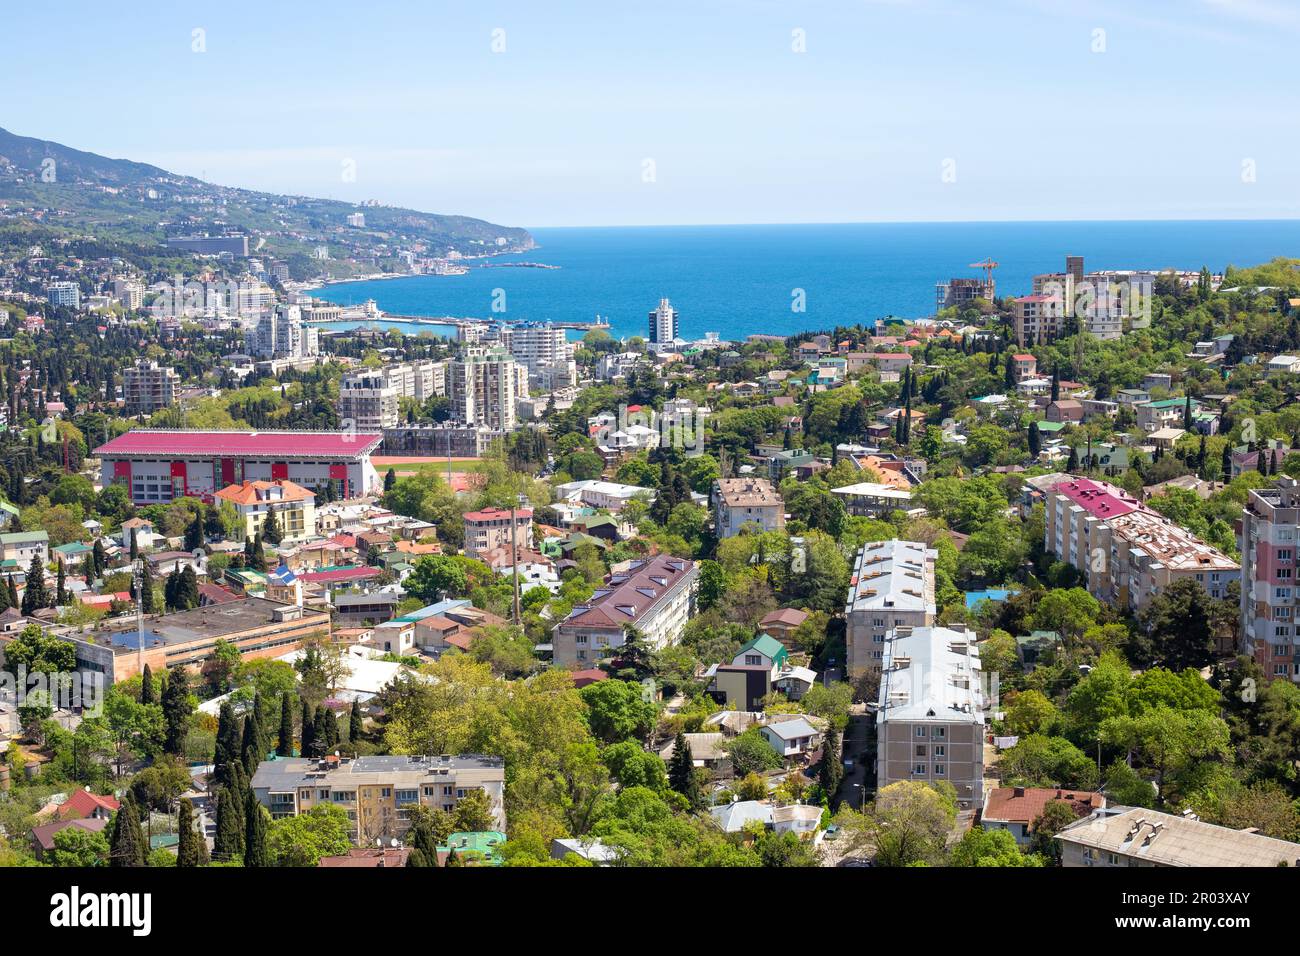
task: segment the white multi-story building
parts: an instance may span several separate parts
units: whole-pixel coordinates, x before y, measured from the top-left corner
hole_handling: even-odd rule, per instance
[[[78,283],[70,281],[58,281],[49,283],[46,288],[46,297],[52,305],[66,307],[79,310],[81,303],[81,295]]]
[[[127,278],[116,278],[114,282],[114,295],[120,302],[125,310],[130,311],[138,310],[143,306],[144,288],[143,284],[135,280]]]
[[[723,539],[735,536],[747,528],[761,532],[773,531],[785,527],[784,500],[767,479],[753,477],[715,479],[712,489],[711,502],[715,515],[716,537]]]
[[[553,631],[554,662],[560,666],[582,666],[613,655],[626,639],[625,627],[633,627],[640,632],[649,648],[657,650],[676,643],[695,608],[698,568],[694,562],[668,555],[660,555],[649,560],[633,562],[626,572],[611,575],[586,603],[575,607]]]
[[[858,677],[881,667],[887,635],[896,628],[932,626],[936,617],[934,564],[938,553],[923,543],[894,539],[888,541],[867,543],[857,557],[846,605],[846,639],[847,669],[851,676]]]
[[[305,359],[319,354],[319,331],[316,327],[303,324],[300,306],[281,303],[263,311],[250,335],[249,349],[252,354],[264,358]]]
[[[672,344],[679,336],[679,321],[677,311],[672,308],[668,299],[663,297],[656,309],[649,313],[648,341],[652,345],[661,348],[671,348]]]

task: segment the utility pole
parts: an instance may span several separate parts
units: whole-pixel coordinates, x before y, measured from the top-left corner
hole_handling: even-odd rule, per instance
[[[520,592],[519,564],[517,509],[526,503],[527,499],[521,493],[511,503],[511,528],[512,550],[513,579],[514,591],[513,600],[514,618],[516,626],[522,627]]]

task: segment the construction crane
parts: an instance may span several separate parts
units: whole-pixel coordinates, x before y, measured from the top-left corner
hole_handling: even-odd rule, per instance
[[[984,285],[991,291],[993,287],[993,270],[997,268],[999,263],[989,258],[980,262],[970,264],[969,268],[982,269],[985,275]]]

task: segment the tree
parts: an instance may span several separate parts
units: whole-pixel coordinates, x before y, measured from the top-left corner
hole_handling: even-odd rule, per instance
[[[1012,867],[1041,866],[1041,858],[1023,855],[1020,850],[1013,835],[1007,830],[1001,829],[987,830],[980,826],[976,826],[966,833],[953,849],[949,863],[955,867]]]
[[[668,775],[669,787],[686,799],[688,807],[695,809],[703,805],[703,798],[696,773],[690,746],[683,733],[679,732],[675,739],[673,751],[668,764]]]
[[[188,674],[183,664],[176,664],[170,669],[167,685],[162,697],[162,707],[165,724],[164,751],[177,756],[184,756],[188,732],[188,725],[192,707]]]
[[[277,514],[276,508],[272,505],[268,507],[261,529],[261,541],[278,546],[284,537]]]
[[[205,534],[204,522],[202,513],[196,510],[185,534],[184,543],[184,549],[192,553],[204,546]],[[132,537],[134,541],[134,531]]]
[[[1072,804],[1065,800],[1051,800],[1046,803],[1042,811],[1031,823],[1031,847],[1036,854],[1059,863],[1061,856],[1060,844],[1054,838],[1057,833],[1078,819],[1078,815]]]
[[[268,814],[258,801],[250,795],[245,805],[246,821],[243,861],[244,867],[266,867],[271,865],[267,845],[267,822]]]
[[[320,753],[315,734],[316,729],[314,721],[314,713],[305,697],[301,702],[300,722],[301,730],[301,755],[305,757],[319,757]]]
[[[136,867],[145,865],[146,843],[134,802],[128,795],[122,802],[114,818],[110,846],[110,865],[116,867]]]
[[[878,865],[891,867],[939,863],[942,859],[944,846],[955,821],[957,812],[954,797],[930,785],[909,781],[901,781],[882,788],[864,816],[850,810],[842,812],[841,817],[854,824],[847,829],[861,831],[876,848],[875,858]]]
[[[843,768],[840,758],[839,737],[833,725],[827,729],[823,740],[822,757],[819,768],[818,781],[825,799],[833,806],[843,775]]]
[[[66,589],[66,582],[64,562],[62,561],[57,562],[56,581],[56,591],[54,601],[55,605],[61,607],[67,605],[69,601],[69,595]]]
[[[363,718],[359,701],[355,700],[352,703],[349,716],[349,729],[348,736],[349,742],[355,744],[364,735],[364,729]]]
[[[208,862],[208,854],[203,834],[195,828],[193,803],[187,797],[180,801],[178,816],[178,825],[179,841],[177,853],[177,866],[189,868],[203,866]]]
[[[237,790],[229,787],[224,787],[218,792],[216,826],[213,853],[215,859],[221,862],[231,862],[243,854],[245,823],[243,801]]]
[[[45,583],[45,568],[38,554],[34,554],[26,574],[26,587],[22,596],[21,609],[24,616],[31,616],[33,612],[49,605],[49,598]]]
[[[143,563],[139,599],[141,603],[141,609],[144,614],[153,614],[155,610],[155,599],[153,574],[150,562],[146,559]]]
[[[452,814],[457,832],[482,832],[496,829],[496,819],[487,792],[481,788],[471,788],[457,800]]]
[[[110,844],[103,832],[90,832],[77,826],[71,826],[57,832],[53,838],[54,849],[45,855],[45,859],[51,866],[83,868],[101,866],[110,858]]]
[[[292,700],[291,694],[287,693],[281,694],[281,711],[278,738],[277,754],[282,757],[292,757],[294,740],[293,729]]]
[[[76,647],[70,642],[45,633],[39,625],[33,623],[28,625],[4,647],[4,669],[11,674],[17,674],[19,667],[25,668],[27,674],[46,673],[69,673],[76,669]]]
[[[316,867],[322,857],[345,855],[351,846],[349,834],[353,826],[343,809],[332,804],[320,804],[303,813],[271,822],[267,839],[267,849],[271,865],[279,867]]]
[[[390,467],[387,471],[384,478],[383,489],[385,494],[389,493],[395,485],[397,480],[394,469]]]
[[[1190,578],[1180,578],[1165,588],[1151,600],[1143,615],[1143,623],[1150,638],[1153,659],[1171,670],[1182,670],[1187,667],[1202,668],[1213,661],[1215,644],[1213,623],[1216,617],[1215,602],[1198,582]]]
[[[651,700],[645,699],[640,684],[619,680],[607,680],[590,684],[578,692],[588,708],[588,722],[593,734],[607,743],[614,743],[633,737],[641,738],[648,734],[657,715],[657,705]]]
[[[755,772],[778,769],[782,764],[781,757],[757,730],[752,728],[723,744],[723,749],[727,751],[730,757],[734,774],[739,777]]]
[[[145,705],[153,704],[157,702],[155,692],[152,671],[149,664],[145,664],[142,676],[141,688],[139,702]]]
[[[449,596],[460,596],[468,592],[468,578],[464,563],[453,556],[443,555],[424,555],[416,561],[414,569],[402,584],[406,592],[426,602],[433,602]]]
[[[1059,715],[1057,709],[1050,699],[1039,691],[1031,689],[1008,695],[1004,724],[1007,733],[1016,736],[1024,736],[1049,731]]]

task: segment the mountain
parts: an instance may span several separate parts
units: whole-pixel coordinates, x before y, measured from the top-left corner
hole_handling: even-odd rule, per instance
[[[69,232],[91,233],[98,239],[160,245],[167,236],[246,232],[259,252],[286,260],[295,278],[312,278],[324,270],[338,276],[377,268],[398,271],[398,250],[411,249],[428,256],[496,254],[534,248],[533,238],[525,229],[503,226],[470,217],[435,214],[410,209],[268,193],[216,185],[134,161],[110,158],[44,140],[21,136],[0,128],[0,221],[18,219]],[[364,226],[349,225],[348,216],[363,213]],[[329,252],[325,262],[314,257],[321,245]]]

